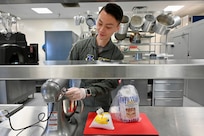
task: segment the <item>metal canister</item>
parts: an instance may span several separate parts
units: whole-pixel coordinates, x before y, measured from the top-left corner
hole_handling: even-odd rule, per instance
[[[165,13],[158,15],[156,18],[156,24],[155,24],[153,29],[154,29],[155,32],[162,35],[166,35],[170,30],[170,26],[172,26],[174,22],[174,21],[173,17],[167,14],[163,14]]]
[[[152,29],[155,24],[156,19],[155,18],[154,16],[150,14],[146,14],[144,18],[145,19],[144,23],[142,27],[142,30],[146,32],[152,32]]]
[[[118,40],[123,40],[127,37],[126,36],[128,30],[129,24],[129,17],[125,15],[124,15],[120,24],[120,27],[118,32],[116,33],[115,34],[115,38]]]
[[[141,29],[144,22],[144,18],[138,15],[135,15],[131,17],[130,24],[130,29],[133,31],[139,31],[139,29]]]
[[[169,28],[173,28],[181,24],[181,18],[178,16],[173,16],[174,23],[172,24],[174,25],[169,26]]]

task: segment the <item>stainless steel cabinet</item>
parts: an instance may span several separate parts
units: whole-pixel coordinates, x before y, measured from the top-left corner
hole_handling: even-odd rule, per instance
[[[168,36],[168,40],[175,43],[175,45],[171,47],[168,47],[168,53],[173,53],[174,55],[174,59],[202,59],[204,58],[204,54],[203,52],[204,48],[203,44],[204,26],[204,20],[202,20],[195,22],[190,24],[190,25],[180,28],[170,32]],[[204,94],[203,87],[204,81],[199,79],[188,80],[188,78],[185,83],[185,91],[184,95],[190,99],[202,105],[204,105],[204,100],[203,98]]]
[[[4,81],[6,80],[1,80],[0,83],[0,103],[3,104],[9,104],[20,103],[24,101],[28,98],[28,96],[35,93],[36,91],[36,87],[35,89],[36,82],[32,80],[33,81],[29,80],[12,80]]]
[[[152,97],[153,102],[153,106],[183,106],[183,98],[184,84],[184,80],[182,79],[170,79],[168,80],[153,80],[153,99]]]
[[[187,26],[176,29],[168,34],[168,41],[173,42],[174,44],[174,46],[168,46],[167,49],[169,54],[173,53],[174,55],[174,59],[188,59],[186,58],[193,59],[202,59],[204,58],[204,54],[203,52],[204,48],[203,44],[203,40],[204,30],[203,32],[204,26],[204,20],[200,20]]]
[[[168,106],[173,107],[171,106],[176,107],[182,106],[183,100],[182,98],[155,98],[155,103],[154,101],[155,105],[153,106],[163,106],[167,107]]]

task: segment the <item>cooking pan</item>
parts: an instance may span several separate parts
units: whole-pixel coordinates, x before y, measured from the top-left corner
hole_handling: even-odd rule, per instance
[[[170,30],[170,27],[174,24],[174,20],[172,16],[171,16],[167,14],[163,13],[159,15],[156,17],[156,23],[153,28],[153,30],[157,33],[162,35],[166,35]]]
[[[118,32],[120,34],[126,34],[128,30],[129,24],[129,17],[125,15],[124,15],[120,24],[120,28]]]

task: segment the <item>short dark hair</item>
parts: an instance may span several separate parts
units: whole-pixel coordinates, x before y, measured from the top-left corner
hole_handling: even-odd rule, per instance
[[[119,23],[122,21],[123,16],[123,12],[122,8],[118,5],[114,3],[109,3],[105,5],[99,12],[99,14],[100,14],[102,10],[103,10],[114,17]]]

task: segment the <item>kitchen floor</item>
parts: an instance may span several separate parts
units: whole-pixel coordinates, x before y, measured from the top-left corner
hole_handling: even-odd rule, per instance
[[[45,106],[46,104],[43,99],[41,93],[35,93],[33,98],[33,96],[30,96],[24,103],[25,106]],[[203,106],[191,100],[186,97],[183,97],[183,107],[201,107]]]

